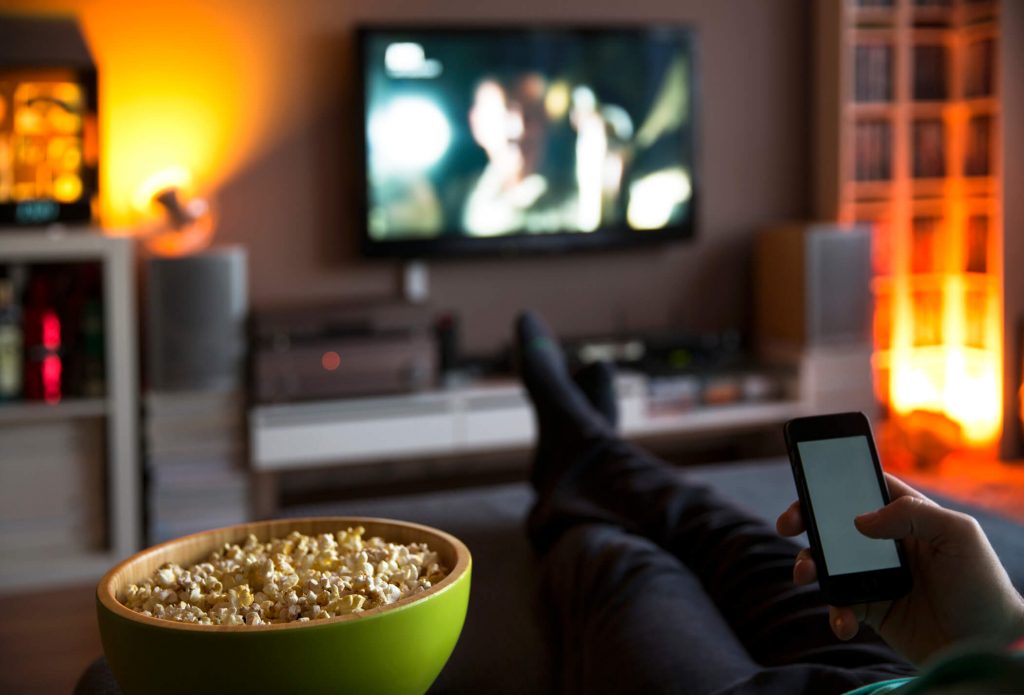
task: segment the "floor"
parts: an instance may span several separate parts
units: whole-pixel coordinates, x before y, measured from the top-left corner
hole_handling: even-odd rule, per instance
[[[39,593],[0,596],[0,693],[7,695],[29,694],[40,695],[71,693],[80,674],[102,651],[95,616],[94,583]],[[934,466],[901,468],[896,472],[913,485],[990,510],[1024,523],[1024,462],[1010,464],[951,454]]]
[[[67,695],[71,693],[78,678],[84,670],[102,651],[96,620],[95,586],[91,584],[38,593],[0,596],[0,693],[7,695],[31,694],[36,695]]]
[[[952,454],[933,467],[911,468],[898,471],[899,475],[911,484],[1024,523],[1024,461],[1008,462],[998,462],[991,459]]]

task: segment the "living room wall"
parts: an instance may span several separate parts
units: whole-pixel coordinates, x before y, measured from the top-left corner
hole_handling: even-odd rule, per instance
[[[479,259],[430,263],[431,301],[438,309],[455,311],[461,320],[464,346],[473,351],[496,348],[506,339],[511,319],[521,307],[537,307],[565,335],[675,327],[699,331],[746,325],[748,317],[748,267],[752,236],[761,224],[809,214],[809,4],[800,0],[637,0],[627,3],[604,0],[436,0],[431,2],[404,0],[292,0],[182,0],[124,4],[108,0],[40,0],[31,11],[77,15],[98,63],[101,77],[101,135],[104,145],[104,223],[128,226],[121,204],[145,166],[175,164],[155,161],[179,152],[220,205],[219,242],[244,244],[249,250],[251,300],[256,308],[305,301],[352,300],[398,294],[400,264],[359,259],[354,221],[355,121],[349,108],[353,94],[352,27],[362,20],[401,21],[590,23],[684,21],[697,27],[699,39],[699,170],[702,198],[695,241],[656,249],[505,259]],[[172,137],[172,131],[190,118],[199,124],[189,136]],[[140,157],[136,140],[150,147],[163,146],[153,156]],[[23,3],[0,0],[0,9],[27,11]]]

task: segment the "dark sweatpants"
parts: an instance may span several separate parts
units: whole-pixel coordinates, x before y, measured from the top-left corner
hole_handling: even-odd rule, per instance
[[[569,472],[552,488],[540,493],[529,523],[530,536],[543,560],[543,594],[559,644],[564,693],[838,693],[885,679],[913,674],[916,670],[865,627],[853,642],[840,642],[830,631],[826,606],[816,587],[796,587],[791,580],[797,545],[761,521],[734,507],[707,487],[689,483],[679,471],[619,439],[612,431],[598,426],[559,453],[578,460],[564,461]]]

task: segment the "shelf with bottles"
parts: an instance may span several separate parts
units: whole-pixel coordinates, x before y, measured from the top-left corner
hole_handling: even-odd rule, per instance
[[[102,571],[139,548],[141,537],[140,473],[138,453],[138,413],[134,263],[133,240],[104,236],[98,229],[57,227],[46,230],[0,228],[0,281],[3,309],[0,323],[0,368],[5,396],[0,406],[0,541],[0,591],[97,578]],[[26,533],[36,540],[25,546]]]
[[[69,398],[84,399],[102,399],[105,395],[102,267],[98,260],[54,263],[0,263],[0,407],[12,403],[56,405]]]

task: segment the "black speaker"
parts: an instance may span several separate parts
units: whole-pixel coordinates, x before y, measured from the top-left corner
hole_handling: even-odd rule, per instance
[[[755,293],[757,339],[761,346],[819,347],[835,345],[870,344],[873,305],[870,287],[871,273],[871,228],[864,226],[839,227],[833,224],[799,224],[770,228],[761,234],[757,241]]]
[[[158,391],[228,389],[240,388],[243,384],[246,352],[247,278],[246,254],[244,248],[231,246],[214,248],[192,255],[174,258],[152,258],[147,261],[146,294],[146,372],[149,389]]]

